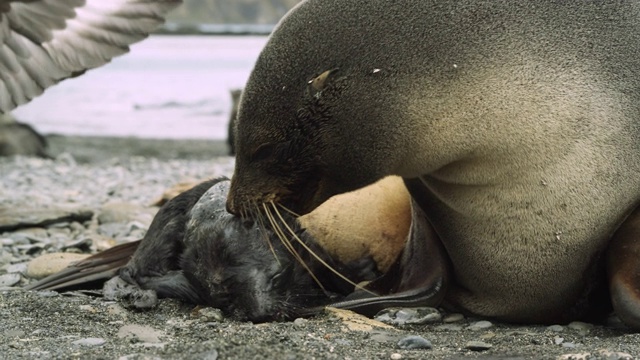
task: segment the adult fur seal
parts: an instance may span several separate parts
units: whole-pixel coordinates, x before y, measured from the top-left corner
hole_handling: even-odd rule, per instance
[[[284,320],[316,313],[321,306],[340,299],[353,291],[353,286],[330,270],[327,264],[340,273],[347,274],[356,282],[373,279],[377,274],[373,260],[365,258],[346,265],[331,258],[303,231],[291,216],[283,214],[282,229],[290,227],[303,242],[292,241],[289,249],[281,242],[273,232],[253,221],[244,220],[227,213],[224,206],[229,186],[229,180],[217,179],[204,182],[176,197],[163,206],[156,216],[143,240],[139,242],[125,244],[95,255],[59,273],[28,286],[28,289],[60,289],[79,285],[117,275],[104,285],[104,297],[121,300],[133,307],[141,309],[153,307],[159,297],[174,297],[193,303],[218,307],[234,318],[255,321]],[[299,255],[298,260],[289,250]]]
[[[618,257],[626,248],[638,249],[637,229],[630,224],[636,216],[627,218],[640,203],[640,32],[640,4],[636,1],[565,2],[553,1],[306,0],[290,12],[277,27],[259,57],[243,93],[237,121],[236,162],[227,209],[236,215],[264,202],[276,202],[300,214],[308,213],[333,195],[359,188],[390,174],[402,175],[414,199],[410,240],[390,282],[381,282],[379,290],[391,304],[395,298],[408,304],[443,305],[450,309],[512,322],[545,323],[597,317],[607,313],[611,296],[616,313],[631,326],[639,327],[640,303],[637,276],[640,260],[632,256]],[[361,309],[377,299],[363,299],[342,305]],[[622,225],[623,234],[613,238],[614,232]]]

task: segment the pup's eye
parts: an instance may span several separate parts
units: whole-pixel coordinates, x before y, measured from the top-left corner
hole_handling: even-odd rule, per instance
[[[264,144],[262,145],[255,151],[251,157],[252,162],[253,161],[258,161],[266,159],[272,156],[275,150],[276,146],[275,144],[271,143],[268,144]]]

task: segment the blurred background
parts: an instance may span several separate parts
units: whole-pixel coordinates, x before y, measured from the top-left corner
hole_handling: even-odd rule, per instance
[[[185,0],[183,5],[171,13],[164,27],[147,39],[131,47],[131,52],[115,59],[108,65],[88,72],[82,76],[62,82],[31,102],[16,109],[13,114],[17,120],[30,124],[36,131],[48,136],[53,134],[76,137],[114,137],[118,138],[226,140],[229,118],[232,107],[231,91],[243,87],[258,55],[273,27],[286,12],[297,4],[300,0]]]

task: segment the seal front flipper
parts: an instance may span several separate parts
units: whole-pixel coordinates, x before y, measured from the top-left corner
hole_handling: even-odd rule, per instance
[[[443,300],[449,278],[450,268],[448,257],[438,237],[422,209],[416,201],[412,188],[418,186],[422,187],[421,183],[413,183],[411,179],[404,182],[414,197],[411,204],[412,222],[408,240],[402,253],[392,267],[381,277],[366,286],[366,289],[381,296],[373,296],[365,291],[359,290],[348,296],[346,300],[330,305],[337,308],[348,309],[369,316],[373,316],[382,309],[392,307],[401,307],[438,306]]]
[[[25,290],[60,290],[82,285],[86,289],[89,283],[96,282],[108,279],[114,276],[122,267],[126,265],[140,244],[140,240],[116,246],[91,256],[71,265],[59,272],[46,277],[38,281],[25,286]]]
[[[640,206],[634,210],[634,211],[623,223],[614,234],[607,250],[607,266],[609,281],[609,286],[612,303],[616,314],[625,324],[636,329],[640,329]]]

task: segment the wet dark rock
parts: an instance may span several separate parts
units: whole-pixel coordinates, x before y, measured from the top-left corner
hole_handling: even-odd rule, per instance
[[[90,219],[93,215],[93,211],[78,206],[78,207],[63,207],[47,209],[41,208],[18,208],[0,207],[0,232],[5,231],[11,231],[23,228],[45,226],[66,221],[85,221]]]
[[[73,248],[80,250],[82,252],[89,252],[91,249],[92,244],[93,246],[93,241],[89,238],[81,238],[81,239],[70,242],[61,247],[61,250],[66,251]]]

